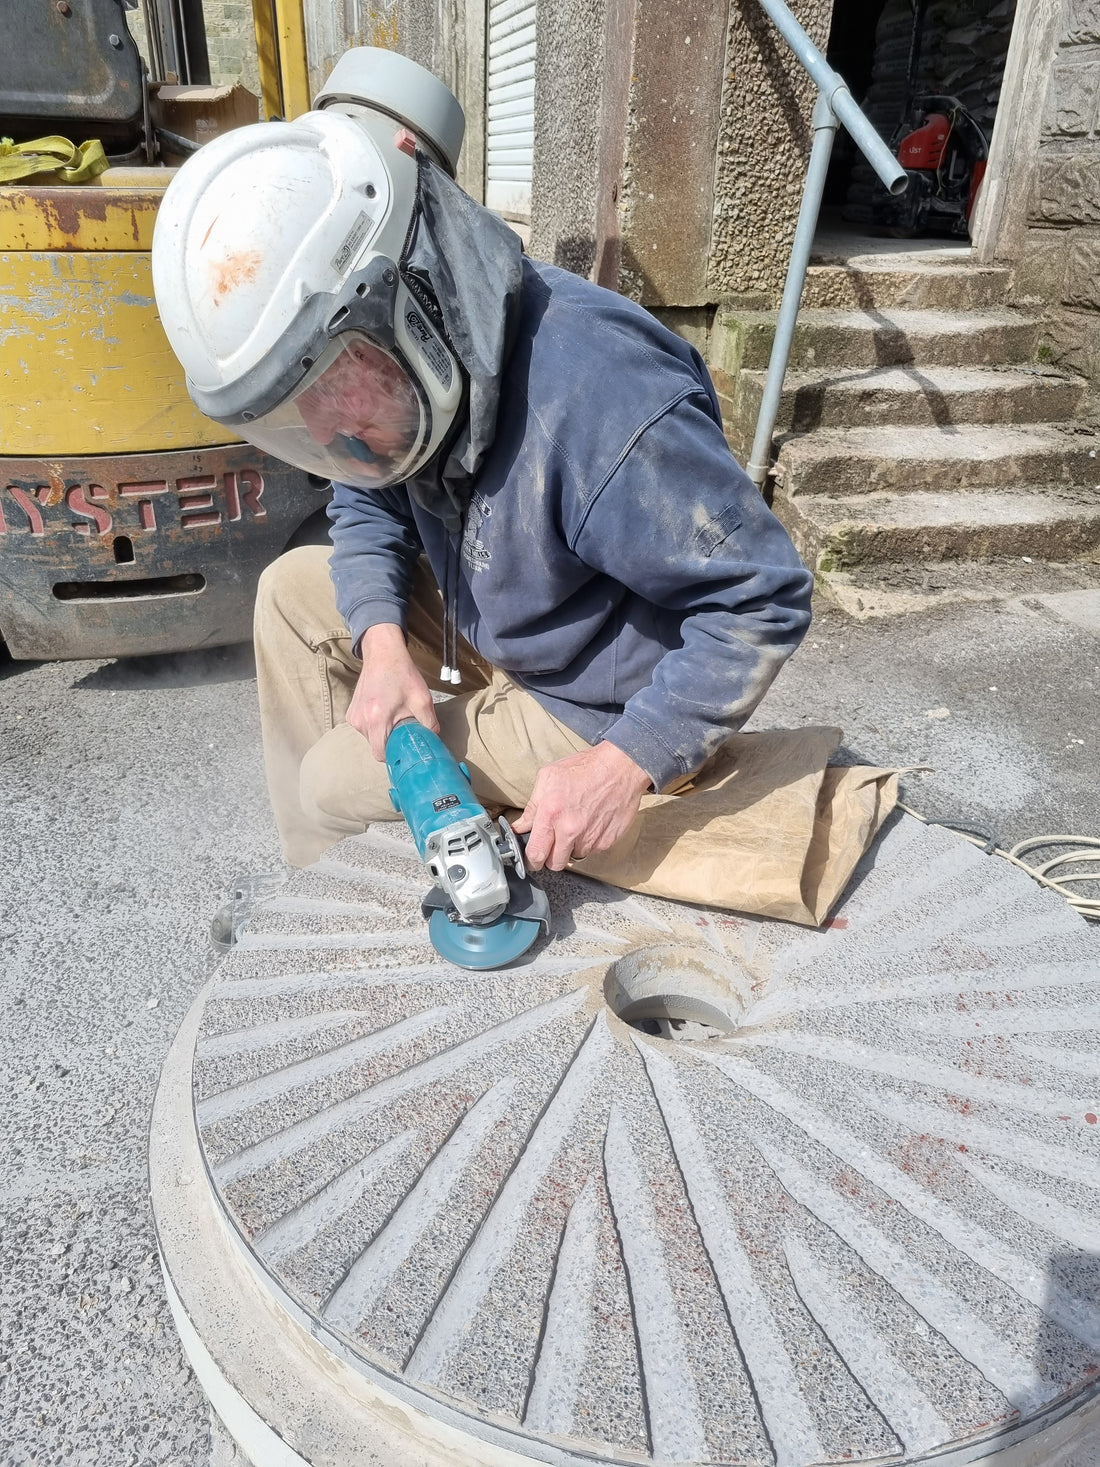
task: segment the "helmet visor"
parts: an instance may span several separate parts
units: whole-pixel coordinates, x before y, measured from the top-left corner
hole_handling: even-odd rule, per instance
[[[413,379],[398,359],[361,334],[345,334],[329,347],[292,396],[267,413],[240,428],[252,443],[286,462],[322,477],[370,489],[400,482],[431,427],[427,406]]]

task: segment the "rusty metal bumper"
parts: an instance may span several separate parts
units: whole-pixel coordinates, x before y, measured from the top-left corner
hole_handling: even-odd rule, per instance
[[[15,659],[111,657],[187,650],[248,639],[256,586],[261,570],[284,550],[303,524],[327,504],[329,486],[244,444],[184,451],[56,459],[0,457],[0,634]]]

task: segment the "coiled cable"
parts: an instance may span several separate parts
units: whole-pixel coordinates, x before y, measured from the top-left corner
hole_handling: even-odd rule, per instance
[[[964,838],[987,853],[1005,859],[1025,872],[1039,884],[1057,893],[1089,922],[1100,923],[1100,838],[1063,834],[1045,834],[1027,838],[1007,850],[1002,848],[993,836],[967,825],[928,817],[899,800],[898,808],[926,824],[937,825],[954,830]],[[1046,850],[1056,851],[1065,847],[1069,848],[1038,862],[1023,860],[1025,853]],[[1063,871],[1056,880],[1049,874],[1056,869],[1084,865],[1097,866],[1095,871]],[[1073,889],[1080,882],[1098,888],[1096,895],[1089,895]]]

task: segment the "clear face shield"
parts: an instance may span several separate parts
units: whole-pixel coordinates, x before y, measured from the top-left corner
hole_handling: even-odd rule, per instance
[[[376,488],[400,482],[430,433],[431,415],[425,396],[397,358],[360,333],[345,333],[330,344],[290,397],[241,427],[242,434],[263,450],[319,476],[363,488]]]

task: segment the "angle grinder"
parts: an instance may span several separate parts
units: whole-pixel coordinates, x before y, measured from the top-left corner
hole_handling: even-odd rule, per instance
[[[413,719],[398,722],[390,734],[385,749],[392,805],[405,818],[419,853],[436,883],[421,901],[433,947],[449,962],[470,969],[492,969],[515,962],[549,926],[549,904],[544,891],[527,876],[521,844],[503,816],[495,823],[474,796],[467,767],[454,759],[439,736]]]

